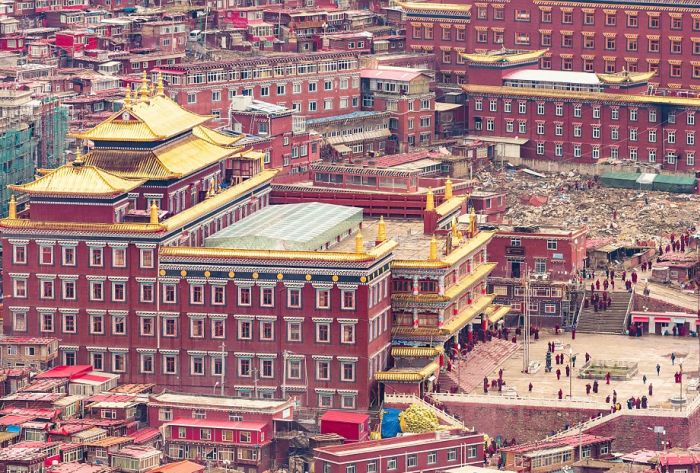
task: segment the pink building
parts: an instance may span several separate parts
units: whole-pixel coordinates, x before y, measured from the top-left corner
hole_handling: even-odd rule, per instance
[[[398,473],[420,472],[431,473],[466,465],[483,465],[483,434],[455,429],[446,431],[439,431],[386,439],[360,442],[317,448],[314,451],[316,471],[320,473],[373,473],[391,471]]]

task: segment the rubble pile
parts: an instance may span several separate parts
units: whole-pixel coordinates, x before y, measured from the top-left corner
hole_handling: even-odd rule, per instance
[[[538,177],[517,171],[501,172],[483,172],[478,177],[484,187],[493,190],[505,191],[508,196],[508,209],[505,214],[504,222],[520,225],[554,225],[572,228],[586,225],[589,230],[589,238],[610,239],[617,242],[646,241],[695,228],[700,208],[700,196],[695,194],[678,194],[602,187],[593,179],[573,173],[559,174],[548,174],[544,177]]]

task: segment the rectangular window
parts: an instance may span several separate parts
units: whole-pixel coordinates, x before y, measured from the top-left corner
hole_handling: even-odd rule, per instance
[[[270,341],[274,340],[274,323],[271,321],[260,321],[260,339],[266,341]]]
[[[121,268],[126,267],[126,259],[127,255],[126,248],[120,248],[112,248],[112,266]]]
[[[72,246],[62,247],[62,264],[65,266],[76,266],[76,248]]]
[[[346,344],[355,344],[355,324],[341,324],[341,343]]]
[[[252,340],[252,326],[253,322],[250,320],[238,320],[238,340]]]
[[[328,343],[331,341],[330,330],[330,323],[316,323],[316,342],[323,343]]]
[[[103,248],[99,248],[91,247],[90,250],[90,267],[102,267],[104,263],[103,262]]]
[[[287,340],[291,342],[302,342],[302,326],[301,322],[287,322]]]
[[[290,308],[301,308],[301,288],[287,288],[287,306]]]
[[[417,455],[415,454],[411,454],[406,456],[406,467],[409,468],[413,468],[417,467],[418,462],[417,461]]]
[[[269,287],[262,287],[260,291],[260,305],[263,307],[274,307],[274,293],[273,288]]]
[[[330,289],[316,289],[316,308],[321,309],[330,309]]]
[[[250,306],[252,298],[251,297],[251,287],[238,287],[238,306]]]
[[[341,362],[341,381],[345,381],[354,382],[355,380],[355,362]]]
[[[112,301],[117,302],[126,302],[126,283],[120,282],[112,282]]]
[[[154,268],[154,249],[140,249],[140,264],[141,268]]]

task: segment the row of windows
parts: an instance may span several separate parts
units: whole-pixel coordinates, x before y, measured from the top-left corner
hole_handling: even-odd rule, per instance
[[[88,296],[90,301],[96,301],[127,302],[127,282],[115,281],[108,283],[104,281],[89,281],[89,289]],[[57,299],[55,276],[50,278],[44,277],[39,279],[39,293],[41,299]],[[61,281],[61,299],[66,300],[77,300],[77,279],[68,279],[64,277]],[[139,282],[139,301],[143,303],[155,303],[155,282]],[[189,284],[189,304],[194,305],[204,305],[206,286],[202,284]],[[259,287],[259,307],[275,307],[276,287]],[[175,283],[163,283],[161,302],[167,304],[177,304],[179,286]],[[210,305],[226,305],[226,285],[210,285]],[[315,309],[330,309],[332,300],[331,295],[331,289],[316,289]],[[253,306],[253,287],[237,287],[237,306],[248,307]],[[302,308],[302,288],[287,288],[286,308]],[[340,293],[340,309],[345,310],[354,310],[356,301],[356,291],[342,289]],[[13,277],[13,295],[17,298],[28,298],[28,278]],[[111,294],[106,294],[105,283],[111,287]]]
[[[55,265],[55,246],[46,244],[38,244],[38,264],[50,266]],[[60,246],[60,262],[62,266],[72,267],[78,265],[77,250],[76,246]],[[126,268],[128,259],[128,247],[111,247],[111,266],[115,268]],[[90,267],[105,267],[105,249],[102,247],[89,247],[89,252],[88,263]],[[28,264],[28,252],[27,245],[21,244],[13,244],[13,264]],[[140,249],[140,268],[154,268],[154,249],[147,249]]]
[[[647,37],[647,51],[654,53],[660,52],[661,46],[661,41],[657,36],[653,38]],[[629,52],[635,52],[640,50],[639,45],[639,38],[635,37],[627,37],[625,40],[625,50]],[[613,51],[617,50],[618,43],[616,36],[606,36],[603,42],[603,46],[604,50]],[[573,48],[575,40],[573,33],[562,33],[560,45],[564,48]],[[596,49],[596,42],[593,34],[587,34],[582,37],[581,46],[585,49]],[[682,39],[671,39],[669,42],[669,52],[672,54],[682,54]],[[549,47],[552,46],[552,33],[540,33],[540,42],[541,46]],[[488,36],[486,31],[480,31],[477,35],[477,42],[485,44],[488,40]],[[493,41],[502,45],[503,39],[502,32],[493,32]],[[700,42],[693,41],[692,55],[700,55]]]
[[[641,160],[641,149],[634,147],[627,148],[628,154],[626,157],[620,154],[619,147],[615,146],[607,146],[608,157],[615,159],[627,159],[631,161],[637,161]],[[681,162],[681,157],[676,150],[666,150],[663,156],[663,163],[675,165]],[[659,151],[654,148],[647,148],[646,153],[646,158],[649,163],[656,163],[659,156]],[[601,146],[592,144],[587,156],[594,160],[601,158]],[[686,151],[684,154],[685,164],[690,167],[695,165],[695,151]],[[572,149],[573,157],[578,158],[583,156],[582,150],[584,145],[577,143],[572,143]],[[564,148],[562,143],[554,143],[554,155],[557,157],[564,157]],[[545,155],[545,142],[536,142],[536,153],[541,156]]]
[[[329,91],[336,89],[342,90],[357,89],[359,86],[359,77],[343,77],[338,80],[337,86],[332,78],[323,80],[323,85],[319,88],[319,81],[308,81],[305,88],[302,82],[294,82],[289,89],[287,83],[278,83],[274,86],[266,85],[260,85],[257,94],[254,94],[254,87],[246,87],[240,90],[240,94],[244,96],[271,97],[273,90],[276,96],[280,97],[286,96],[289,90],[293,95],[302,94],[304,89],[310,93],[314,93],[320,90]],[[226,90],[214,90],[210,92],[212,102],[218,102],[222,100],[222,93]],[[239,89],[229,88],[228,93],[229,100],[238,95],[239,95]],[[197,92],[193,92],[188,95],[194,95],[196,100]]]
[[[682,78],[684,68],[690,71],[692,78],[700,79],[700,65],[696,64],[687,65],[683,66],[683,62],[679,60],[668,60],[668,76],[674,78]],[[604,59],[602,68],[605,73],[616,73],[621,71],[617,66],[618,62],[618,58]],[[637,59],[633,58],[626,58],[622,67],[629,72],[641,72]],[[601,68],[595,65],[595,60],[591,58],[583,58],[581,69],[585,72],[595,72]],[[647,72],[654,72],[657,77],[660,73],[660,67],[659,60],[647,59]],[[574,71],[574,58],[565,57],[561,59],[561,70],[570,71]],[[544,70],[552,70],[552,57],[543,57],[540,61],[540,68]]]
[[[236,357],[236,373],[239,378],[264,379],[276,379],[276,360],[272,358],[260,358],[256,361],[253,357]],[[108,353],[100,351],[92,351],[89,355],[90,363],[94,370],[102,371],[107,369],[106,362],[111,361],[110,371],[122,373],[127,371],[128,354],[120,352],[116,353]],[[219,376],[223,374],[225,369],[225,361],[220,357],[212,356],[208,363],[205,356],[190,355],[188,373],[194,376],[204,376],[208,373],[212,376]],[[308,374],[305,358],[298,359],[287,359],[281,374],[284,381],[304,381]],[[337,379],[342,382],[356,382],[357,361],[344,361],[338,360],[335,364]],[[330,360],[314,360],[313,374],[315,381],[330,381],[334,378],[333,371],[334,363]],[[173,354],[161,354],[160,373],[167,375],[175,375],[180,374],[180,356]],[[139,353],[139,372],[143,374],[152,374],[156,372],[156,365],[157,355],[153,353]],[[64,352],[63,360],[66,365],[76,364],[76,352]]]
[[[339,322],[336,329],[332,321],[314,321],[314,334],[312,338],[315,343],[330,343],[335,340],[342,344],[352,345],[356,343],[356,321]],[[259,320],[256,328],[255,320],[241,319],[236,321],[236,339],[243,341],[275,341],[276,322],[271,320]],[[127,315],[118,315],[90,314],[88,317],[87,330],[90,335],[128,335]],[[208,331],[204,318],[189,318],[189,338],[198,338],[227,339],[227,321],[223,319],[211,319]],[[286,342],[304,342],[303,321],[285,321]],[[161,317],[161,336],[166,337],[178,337],[180,333],[180,323],[178,317]],[[60,314],[61,332],[67,334],[78,334],[78,313],[67,312]],[[57,333],[56,314],[52,312],[41,312],[39,316],[39,330],[44,333]],[[139,336],[156,336],[156,317],[139,317],[138,328]],[[28,328],[28,316],[26,312],[13,312],[13,329],[17,332],[26,332]],[[371,329],[377,334],[387,330],[387,322],[386,317],[374,319],[370,322]]]
[[[409,454],[399,457],[390,457],[380,460],[370,460],[360,463],[352,463],[345,465],[345,473],[358,473],[358,467],[365,468],[361,471],[368,473],[377,473],[384,470],[391,471],[399,469],[399,461],[405,461],[405,469],[414,469],[418,468],[419,462],[419,456],[424,457],[426,465],[434,465],[438,463],[439,457],[444,455],[444,459],[448,462],[455,462],[458,458],[458,448],[450,448],[442,451],[430,451],[423,454]],[[474,445],[468,445],[466,451],[466,455],[468,459],[476,458],[478,453],[478,447]],[[333,471],[331,462],[323,462],[323,473],[330,473]],[[378,464],[379,461],[385,462],[385,468]]]

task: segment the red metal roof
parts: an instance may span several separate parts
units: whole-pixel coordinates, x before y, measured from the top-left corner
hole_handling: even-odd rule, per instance
[[[144,428],[130,434],[128,436],[134,439],[134,443],[138,444],[147,442],[159,436],[161,432],[157,429],[153,428]]]
[[[168,425],[212,428],[218,428],[236,430],[242,430],[261,431],[269,424],[262,422],[247,422],[243,421],[239,422],[233,421],[222,421],[202,419],[178,418],[164,425]]]
[[[84,400],[85,403],[96,402],[127,402],[135,400],[137,397],[137,395],[106,392],[93,395]]]
[[[399,81],[407,82],[425,74],[417,70],[386,69],[363,69],[359,72],[362,79],[375,79]]]
[[[13,425],[18,425],[32,420],[35,418],[28,416],[23,416],[9,415],[0,418],[0,425],[4,426]]]
[[[321,422],[325,421],[342,422],[357,424],[366,422],[370,417],[366,414],[362,414],[353,412],[343,411],[328,411],[321,416]]]
[[[34,418],[45,419],[52,419],[61,411],[54,409],[30,408],[7,407],[0,410],[0,415],[4,415],[25,416]]]
[[[203,471],[205,467],[202,465],[187,460],[182,461],[163,465],[149,470],[149,473],[194,473]]]
[[[79,376],[75,379],[78,380],[90,381],[94,381],[101,382],[108,381],[112,378],[91,374],[87,374],[85,375]]]
[[[5,336],[0,338],[0,344],[25,344],[44,345],[59,340],[55,338],[41,337],[35,337],[13,336]]]
[[[62,365],[54,368],[50,370],[40,374],[35,377],[38,378],[67,378],[72,379],[79,376],[90,372],[93,368],[89,365],[78,365],[70,366]]]
[[[549,441],[536,442],[523,444],[510,447],[501,448],[501,451],[504,451],[516,453],[523,453],[540,450],[543,450],[567,446],[588,445],[599,443],[613,441],[614,437],[605,437],[588,434],[579,435],[575,434],[575,435],[568,436]]]
[[[420,160],[428,157],[432,154],[426,150],[417,151],[401,154],[387,155],[374,159],[375,166],[382,167],[390,167],[408,163]]]
[[[689,452],[668,452],[660,455],[659,458],[659,463],[662,465],[693,465],[700,464],[700,454],[696,454]]]

